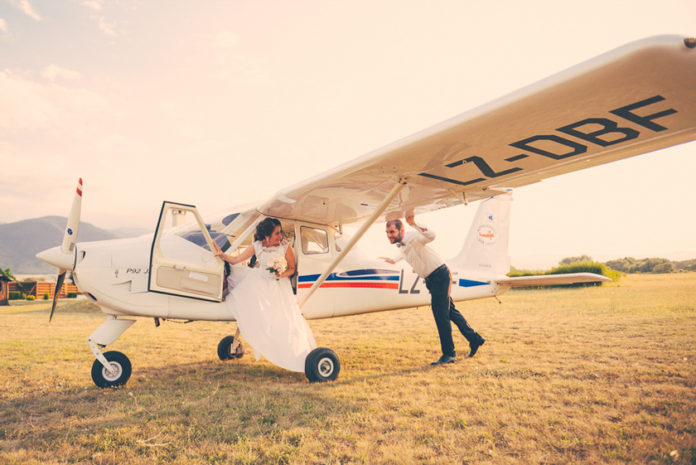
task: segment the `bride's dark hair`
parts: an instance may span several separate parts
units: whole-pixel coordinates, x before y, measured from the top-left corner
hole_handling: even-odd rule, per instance
[[[270,237],[274,231],[276,227],[281,226],[280,220],[273,218],[266,218],[256,226],[256,231],[254,235],[254,241],[263,241],[266,237]]]

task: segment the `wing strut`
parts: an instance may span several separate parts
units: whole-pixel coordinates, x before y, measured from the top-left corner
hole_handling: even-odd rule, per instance
[[[372,214],[361,226],[358,231],[354,234],[349,242],[337,256],[333,260],[319,278],[315,282],[299,303],[300,308],[304,305],[317,288],[319,288],[329,275],[363,235],[366,231],[373,223],[384,211],[390,204],[394,198],[407,183],[401,178]]]

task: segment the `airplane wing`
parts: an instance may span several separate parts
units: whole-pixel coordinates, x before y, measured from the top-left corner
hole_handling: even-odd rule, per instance
[[[512,288],[561,285],[580,283],[589,283],[607,281],[611,281],[611,279],[601,275],[592,273],[570,273],[566,274],[542,275],[527,276],[507,278],[496,280],[496,284],[508,286]]]
[[[630,43],[478,108],[460,115],[279,192],[258,210],[263,214],[331,225],[351,223],[368,217],[401,178],[408,184],[383,213],[388,218],[401,216],[407,211],[426,212],[495,195],[504,189],[527,185],[549,177],[621,159],[696,139],[696,41],[678,36],[658,36]]]

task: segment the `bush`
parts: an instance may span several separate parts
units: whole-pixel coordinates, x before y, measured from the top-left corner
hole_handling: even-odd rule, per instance
[[[582,273],[584,272],[597,274],[605,276],[617,282],[620,279],[621,273],[608,267],[602,263],[592,261],[582,262],[573,262],[568,264],[566,259],[566,264],[562,264],[547,271],[518,270],[514,268],[507,276],[514,277],[559,274]],[[549,287],[570,287],[593,286],[598,283],[576,283],[576,284],[552,286]]]
[[[35,296],[31,295],[27,296],[26,295],[26,300],[29,301],[33,301],[35,300]]]
[[[650,258],[636,259],[632,257],[625,257],[621,259],[617,259],[606,262],[606,265],[613,269],[627,273],[670,273],[675,271],[675,266],[670,260],[663,258]]]
[[[48,292],[46,292],[45,294],[44,292],[43,299],[44,300],[49,300],[49,296],[50,297]]]
[[[21,291],[9,291],[9,300],[18,300],[23,298]]]
[[[654,273],[670,273],[674,272],[674,265],[670,262],[666,262],[668,263],[659,263],[655,265],[652,269],[653,274]]]
[[[67,298],[75,298],[77,297],[77,293],[73,292],[69,292],[67,295]]]
[[[578,262],[567,265],[561,265],[550,270],[547,274],[560,274],[579,273],[584,272],[593,273],[605,276],[615,281],[619,280],[621,276],[621,273],[608,267],[605,264],[597,262]]]

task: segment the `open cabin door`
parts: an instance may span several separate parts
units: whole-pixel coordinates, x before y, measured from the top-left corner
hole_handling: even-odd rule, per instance
[[[195,206],[164,201],[152,244],[148,290],[150,291],[218,302],[222,300],[225,268],[222,260],[213,255],[213,240],[205,224],[201,218]]]

